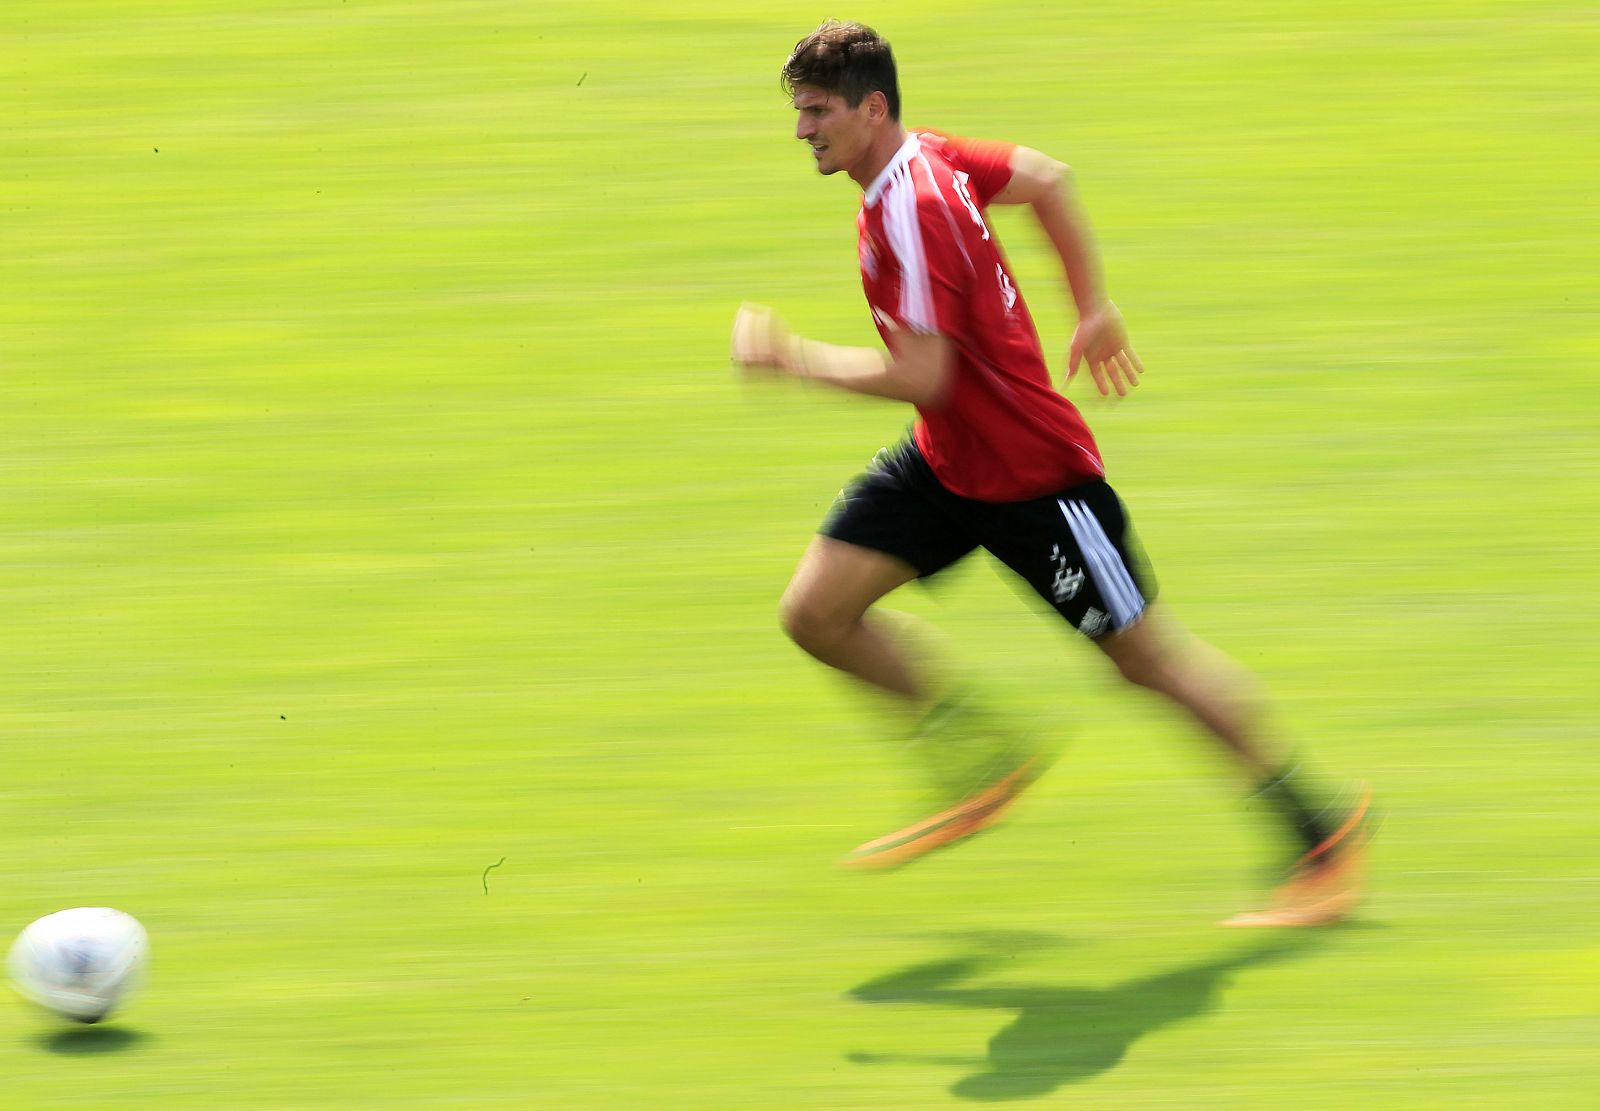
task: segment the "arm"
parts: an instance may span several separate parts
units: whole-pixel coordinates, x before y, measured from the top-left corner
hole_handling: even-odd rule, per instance
[[[858,393],[909,402],[918,406],[937,407],[945,397],[954,355],[950,341],[940,334],[898,333],[895,354],[889,356],[873,348],[847,347],[810,340],[791,334],[781,319],[766,307],[744,304],[737,313],[732,338],[733,361],[748,371],[765,371],[814,381]]]
[[[1087,219],[1073,187],[1070,167],[1034,149],[1018,146],[1011,155],[1011,180],[991,199],[994,204],[1028,204],[1059,256],[1077,309],[1079,322],[1072,338],[1069,355],[1068,382],[1076,374],[1080,360],[1086,359],[1099,392],[1107,395],[1113,387],[1122,396],[1145,370],[1129,344],[1121,315],[1106,296],[1100,262]]]

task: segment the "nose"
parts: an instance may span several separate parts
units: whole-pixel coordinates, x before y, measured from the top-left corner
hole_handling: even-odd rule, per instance
[[[801,140],[807,140],[816,133],[816,126],[815,121],[803,113],[797,120],[796,137]]]

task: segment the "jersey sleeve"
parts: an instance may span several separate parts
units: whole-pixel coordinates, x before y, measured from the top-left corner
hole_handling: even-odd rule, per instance
[[[968,186],[976,203],[981,207],[987,208],[993,197],[1010,182],[1012,174],[1011,160],[1017,144],[1006,142],[970,139],[953,136],[943,136],[952,163],[969,175]]]

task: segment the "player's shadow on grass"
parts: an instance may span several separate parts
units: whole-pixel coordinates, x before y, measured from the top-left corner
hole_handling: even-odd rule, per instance
[[[121,1026],[86,1025],[67,1028],[40,1035],[37,1039],[37,1044],[53,1053],[68,1055],[110,1054],[129,1050],[148,1040],[148,1035],[136,1030]]]
[[[975,1069],[950,1087],[955,1096],[976,1101],[1000,1101],[1039,1097],[1065,1085],[1083,1082],[1116,1067],[1139,1038],[1214,1010],[1232,973],[1293,956],[1313,943],[1308,931],[1295,931],[1293,935],[1273,937],[1243,951],[1102,988],[1069,987],[1019,983],[967,986],[1008,955],[990,942],[980,942],[980,951],[967,956],[917,964],[864,983],[850,993],[855,1000],[872,1003],[907,1003],[1013,1012],[1016,1017],[990,1040],[986,1057],[932,1057],[854,1053],[849,1058],[859,1063],[909,1062],[939,1064]]]

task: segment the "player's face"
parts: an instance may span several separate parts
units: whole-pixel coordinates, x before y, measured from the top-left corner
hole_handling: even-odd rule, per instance
[[[795,135],[811,147],[819,172],[826,175],[849,170],[869,152],[872,144],[872,133],[868,117],[868,99],[852,110],[843,98],[803,84],[795,88],[792,101],[798,115]]]

